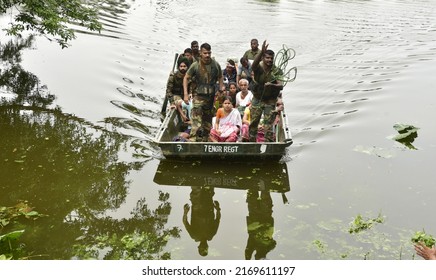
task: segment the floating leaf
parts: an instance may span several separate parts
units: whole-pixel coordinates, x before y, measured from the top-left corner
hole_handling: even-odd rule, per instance
[[[41,216],[40,215],[39,213],[35,211],[32,211],[25,214],[25,215],[29,217]]]
[[[9,224],[11,222],[9,220],[5,219],[0,219],[0,226],[3,227]]]
[[[3,254],[4,255],[0,255],[0,260],[11,260],[12,258],[12,256],[8,256]]]
[[[0,236],[0,241],[13,240],[18,239],[24,232],[24,230],[17,230],[19,231],[14,231]]]

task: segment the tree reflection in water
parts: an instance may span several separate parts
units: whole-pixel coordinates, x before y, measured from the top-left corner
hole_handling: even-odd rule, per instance
[[[46,86],[40,86],[40,81],[35,75],[23,69],[21,65],[21,52],[23,49],[30,48],[34,38],[31,36],[26,39],[18,39],[14,41],[12,40],[3,45],[0,44],[1,71],[0,72],[0,93],[3,92],[8,93],[9,97],[2,96],[0,105],[23,105],[41,107],[45,107],[51,104],[55,98],[52,94],[49,93]]]
[[[26,230],[21,239],[23,247],[32,255],[37,255],[41,258],[56,259],[85,258],[133,259],[170,258],[169,254],[162,251],[170,237],[179,237],[179,228],[166,229],[167,218],[171,210],[171,206],[168,201],[169,195],[165,193],[159,193],[159,206],[154,210],[149,209],[145,199],[139,200],[129,219],[116,220],[105,216],[105,211],[118,209],[125,200],[130,183],[127,177],[131,171],[141,169],[149,158],[134,162],[119,161],[119,151],[127,145],[129,138],[121,134],[105,130],[81,119],[64,113],[58,108],[50,108],[54,98],[34,74],[26,71],[20,65],[20,51],[31,46],[32,38],[11,42],[0,46],[1,55],[0,92],[2,96],[0,103],[0,129],[2,137],[0,148],[0,206],[14,205],[18,200],[27,200],[40,213],[49,215],[33,223],[27,222]],[[0,235],[11,229],[0,227]],[[101,253],[101,248],[105,248],[105,253]]]

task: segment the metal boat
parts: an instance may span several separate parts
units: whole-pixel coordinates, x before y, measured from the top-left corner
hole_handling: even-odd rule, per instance
[[[174,141],[175,136],[184,130],[183,123],[176,110],[169,110],[157,132],[154,140],[160,148],[165,158],[183,158],[222,159],[242,160],[246,158],[259,159],[269,159],[280,160],[286,153],[286,149],[293,143],[285,112],[284,110],[280,112],[280,119],[279,124],[275,126],[276,142],[226,142],[222,143],[210,142],[184,142]]]

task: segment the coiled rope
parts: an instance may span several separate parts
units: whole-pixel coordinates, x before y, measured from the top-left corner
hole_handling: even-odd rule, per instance
[[[295,50],[291,48],[289,48],[285,45],[283,45],[282,49],[279,50],[276,54],[274,60],[274,64],[277,68],[272,74],[275,80],[281,81],[283,84],[283,88],[288,82],[292,82],[296,79],[297,73],[297,67],[295,66],[287,70],[288,62],[294,58],[296,54]],[[279,68],[280,69],[283,74],[280,74]]]

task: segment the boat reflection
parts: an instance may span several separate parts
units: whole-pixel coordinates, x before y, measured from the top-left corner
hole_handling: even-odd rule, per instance
[[[154,178],[154,182],[160,185],[185,186],[196,186],[222,188],[247,190],[270,191],[284,193],[290,191],[290,186],[288,172],[286,163],[267,161],[252,163],[245,162],[201,161],[190,161],[162,160],[158,167]]]
[[[199,242],[198,252],[202,257],[208,254],[208,243],[217,233],[221,217],[220,203],[213,198],[217,188],[245,190],[248,213],[246,223],[248,238],[245,248],[245,259],[266,259],[268,253],[276,247],[276,242],[273,237],[274,233],[273,202],[271,192],[282,193],[283,203],[288,203],[285,193],[290,191],[289,177],[286,163],[272,162],[248,163],[235,162],[187,161],[162,160],[158,167],[154,178],[154,182],[161,185],[180,186],[191,186],[190,200],[191,204],[184,204],[183,223],[190,236],[195,242]],[[190,222],[188,218],[189,211],[191,211]]]

